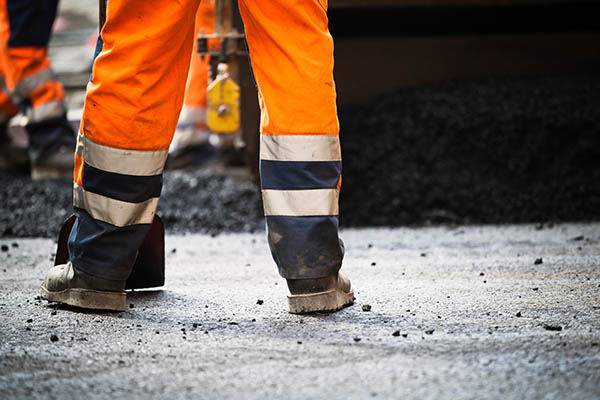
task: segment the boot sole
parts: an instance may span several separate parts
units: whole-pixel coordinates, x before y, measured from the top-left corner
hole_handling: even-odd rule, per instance
[[[31,168],[31,180],[57,179],[62,178],[72,177],[73,173],[73,168],[53,168],[35,167],[35,166]]]
[[[126,296],[125,292],[119,293],[113,292],[99,291],[88,289],[84,289],[72,288],[61,291],[49,291],[43,285],[40,289],[41,297],[49,301],[61,303],[80,308],[96,310],[121,311],[125,311],[126,307]]]
[[[336,289],[330,291],[311,294],[297,295],[289,295],[288,298],[289,313],[296,314],[302,314],[318,312],[334,312],[353,304],[355,298],[352,290],[347,293]]]

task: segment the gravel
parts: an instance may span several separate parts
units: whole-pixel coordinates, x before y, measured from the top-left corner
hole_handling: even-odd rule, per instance
[[[354,108],[342,109],[340,117],[344,170],[340,210],[342,226],[381,226],[432,223],[478,223],[599,220],[600,216],[600,76],[589,76],[516,78],[459,81],[403,90]]]

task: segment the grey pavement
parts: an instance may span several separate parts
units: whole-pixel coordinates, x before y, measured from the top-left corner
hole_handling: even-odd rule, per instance
[[[243,234],[168,236],[167,241],[167,284],[160,290],[129,293],[130,308],[124,313],[80,313],[39,300],[37,291],[54,251],[54,242],[44,239],[2,239],[0,243],[9,249],[0,253],[0,396],[4,398],[215,398],[359,399],[368,398],[433,399],[600,399],[600,223],[543,226],[524,225],[345,230],[342,234],[348,248],[344,268],[356,287],[356,304],[338,313],[301,316],[286,313],[286,288],[269,255],[263,234]]]

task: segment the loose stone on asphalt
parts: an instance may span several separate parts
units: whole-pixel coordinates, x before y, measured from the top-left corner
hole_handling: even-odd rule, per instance
[[[360,399],[372,397],[413,399],[434,398],[470,399],[479,398],[523,399],[554,398],[596,399],[600,397],[600,292],[600,223],[558,224],[537,231],[533,225],[465,226],[457,236],[455,227],[343,230],[341,235],[346,245],[344,272],[351,278],[357,299],[355,305],[333,314],[293,315],[286,313],[287,290],[270,256],[263,233],[233,233],[216,236],[193,234],[166,237],[166,249],[178,248],[176,257],[168,258],[165,288],[129,292],[127,302],[136,306],[122,313],[80,312],[38,300],[37,293],[56,243],[48,239],[20,239],[11,259],[0,258],[3,267],[15,259],[16,265],[0,276],[0,392],[7,398],[77,398],[81,392],[90,398],[240,398],[259,399],[280,397],[284,392],[287,399]],[[578,251],[570,239],[581,235],[591,239]],[[364,303],[376,305],[370,313],[361,311]],[[545,262],[534,266],[532,261],[543,253]],[[484,271],[489,283],[481,284],[480,272]],[[386,268],[370,268],[373,259]],[[0,244],[10,244],[14,239],[6,238]],[[421,258],[421,251],[435,256]],[[51,334],[60,339],[51,343]]]

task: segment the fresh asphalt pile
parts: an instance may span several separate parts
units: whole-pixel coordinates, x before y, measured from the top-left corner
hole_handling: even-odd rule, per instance
[[[600,220],[600,76],[564,77],[515,78],[460,81],[402,90],[360,106],[340,110],[342,149],[344,160],[343,184],[340,208],[342,226],[395,226],[408,224],[573,221]],[[216,234],[222,232],[251,232],[263,228],[260,194],[250,183],[240,183],[228,177],[197,171],[166,172],[159,212],[170,233],[199,232]],[[0,237],[56,237],[60,224],[71,212],[71,184],[69,180],[32,182],[25,176],[0,174]]]
[[[400,91],[354,109],[341,110],[342,146],[344,165],[341,205],[341,224],[347,226],[391,226],[427,223],[485,223],[600,220],[600,76],[493,79],[455,82]]]
[[[164,222],[169,233],[198,232],[216,234],[223,232],[252,232],[263,228],[261,199],[251,183],[237,182],[230,178],[219,175],[210,175],[200,171],[182,171],[166,172],[163,181],[163,189],[158,212]],[[0,237],[45,237],[56,238],[61,224],[72,212],[72,183],[69,179],[32,182],[25,176],[18,176],[0,173]]]
[[[262,204],[260,196],[253,184],[249,182],[239,182],[227,177],[219,175],[207,175],[194,170],[169,172],[165,175],[163,189],[158,213],[165,223],[167,230],[172,233],[201,232],[216,234],[223,232],[253,232],[264,228]]]

